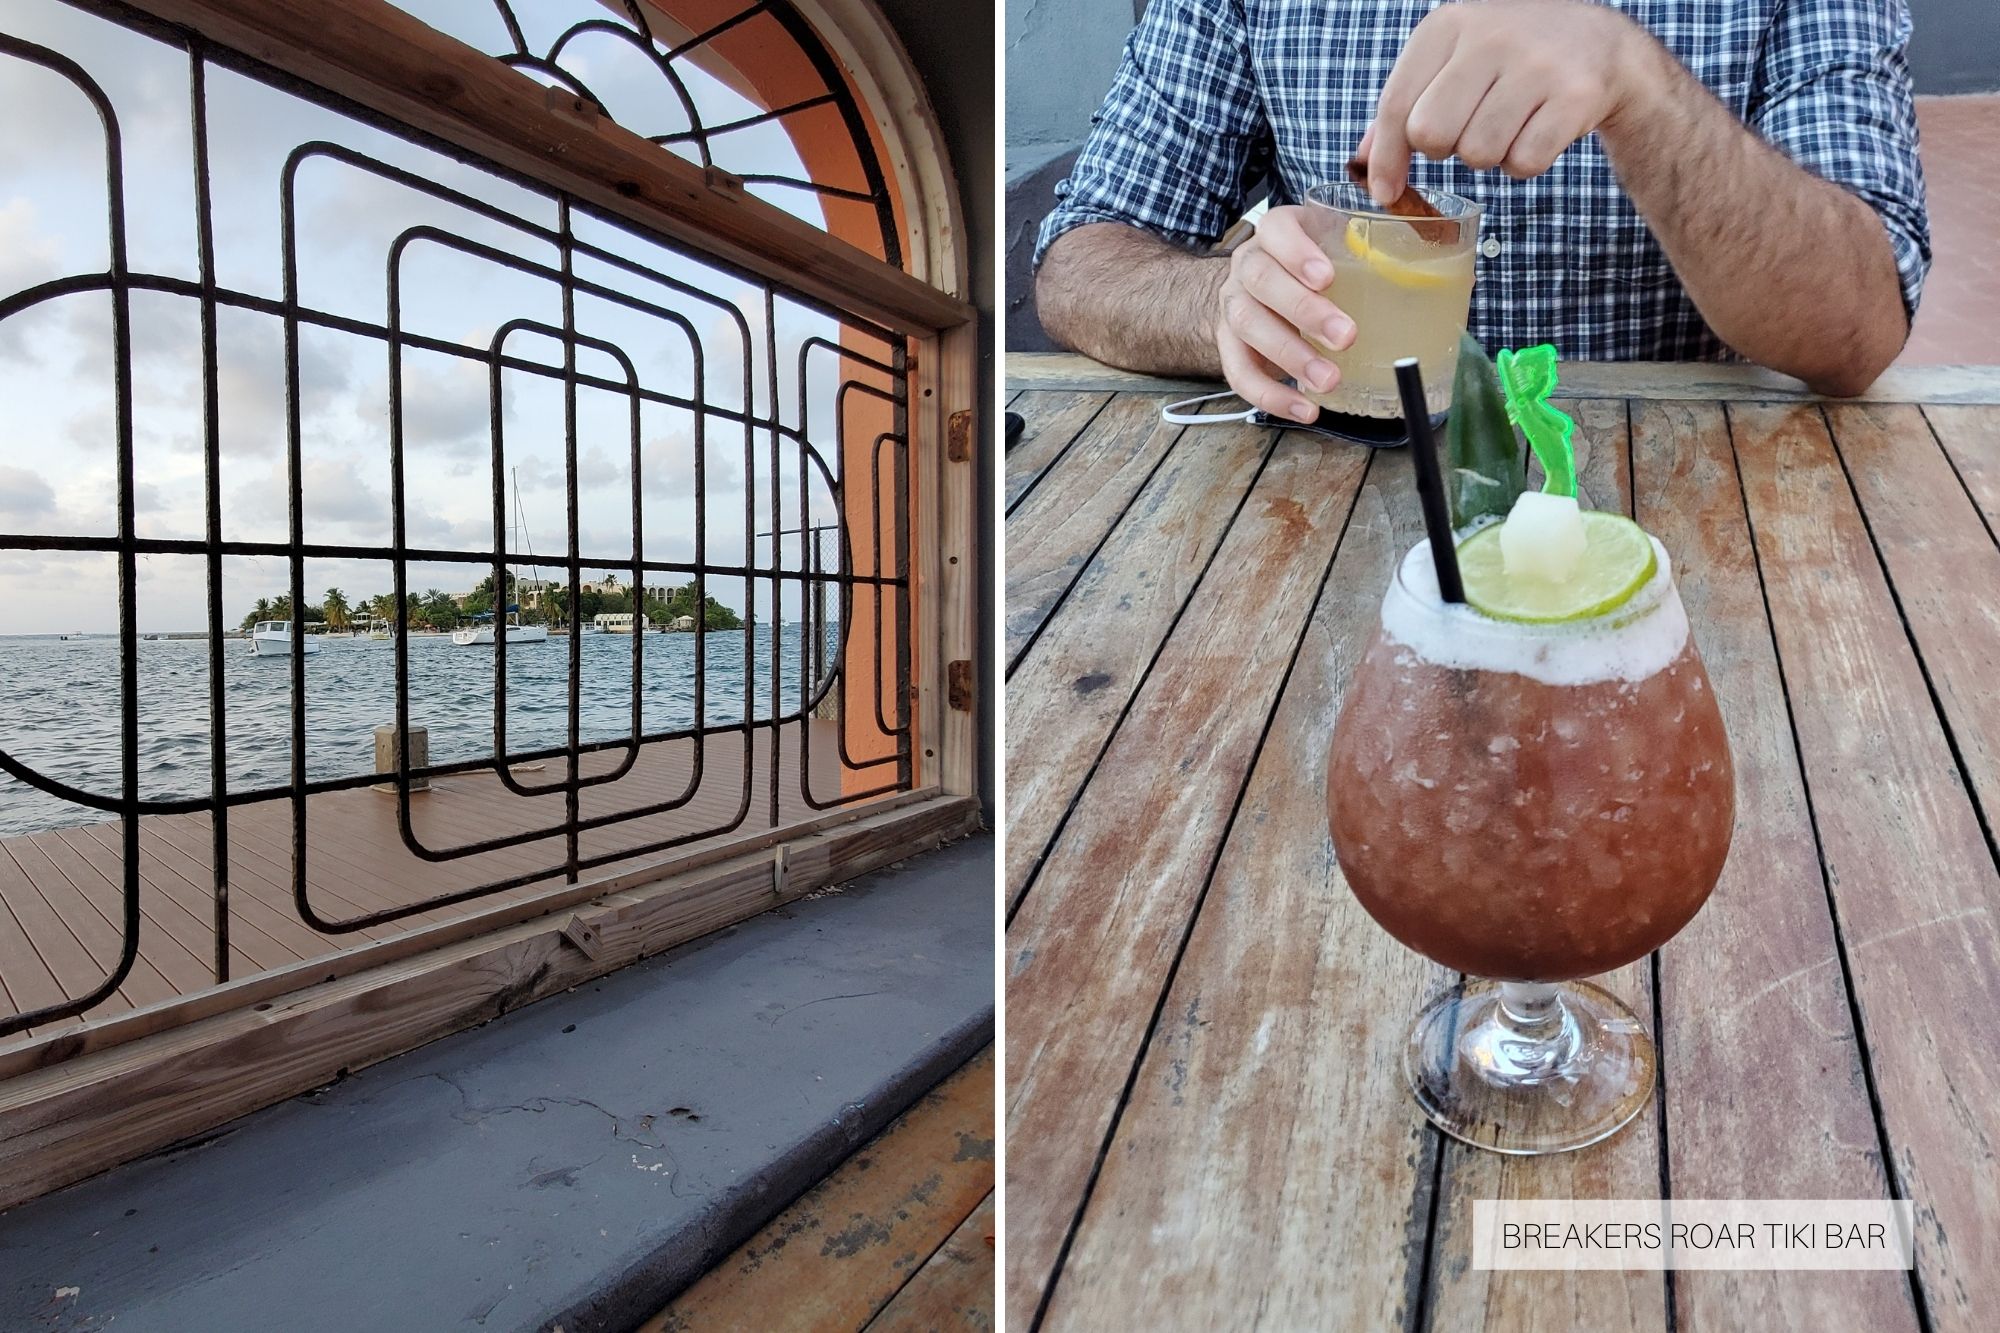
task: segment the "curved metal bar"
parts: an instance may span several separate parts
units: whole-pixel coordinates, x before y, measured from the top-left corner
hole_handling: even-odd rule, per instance
[[[101,86],[75,61],[49,48],[0,32],[0,53],[54,72],[77,88],[96,110],[103,128],[115,356],[115,415],[118,440],[119,578],[121,729],[121,813],[123,892],[120,947],[117,961],[104,978],[86,994],[0,1019],[0,1037],[82,1013],[116,994],[137,962],[140,929],[139,878],[135,559],[131,544],[135,536],[135,494],[129,296],[124,280],[129,268],[125,231],[122,137],[114,107]]]
[[[645,54],[668,81],[687,116],[691,132],[698,135],[702,166],[706,169],[714,165],[707,142],[708,132],[703,128],[699,112],[686,85],[667,57],[658,52],[649,32],[644,35],[605,19],[593,19],[576,24],[564,32],[551,46],[545,59],[550,62],[557,61],[570,41],[585,32],[605,32],[624,40]],[[602,109],[606,106],[600,99],[593,98]]]

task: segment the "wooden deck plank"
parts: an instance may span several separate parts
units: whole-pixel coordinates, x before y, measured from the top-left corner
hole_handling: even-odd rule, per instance
[[[996,1197],[990,1193],[867,1327],[867,1333],[938,1333],[943,1330],[983,1333],[996,1328],[995,1263]]]
[[[182,995],[209,983],[212,963],[212,939],[207,924],[197,922],[170,899],[140,893],[142,953]],[[95,903],[108,920],[121,921],[124,888],[121,867],[114,864],[108,873],[61,837],[59,831],[46,831],[27,838],[52,866]]]
[[[212,959],[212,889],[205,881],[197,884],[181,873],[177,857],[162,857],[142,832],[139,870],[142,908],[153,903],[164,916],[169,903],[199,928],[198,952]],[[58,831],[65,841],[113,882],[122,883],[123,855],[118,826],[98,824],[71,827]],[[247,929],[248,939],[232,923],[231,940],[232,967],[242,966],[254,971],[296,960],[296,954],[252,925]]]
[[[430,863],[407,852],[396,833],[394,800],[367,788],[316,794],[309,803],[308,885],[315,908],[334,920],[369,914],[562,862],[561,837],[445,862]],[[289,801],[269,801],[234,807],[230,820],[231,977],[239,978],[458,919],[469,912],[524,899],[558,881],[560,876],[348,932],[321,933],[299,920],[292,899],[292,815]],[[141,823],[141,959],[111,1013],[211,986],[212,835],[207,814],[148,816]],[[22,904],[36,940],[48,934],[46,912],[67,923],[67,933],[48,942],[72,981],[82,978],[81,959],[100,967],[116,960],[122,912],[122,842],[115,822],[66,828],[0,843],[0,858],[16,845],[29,864],[15,878],[35,887],[41,906]],[[490,772],[446,776],[412,806],[413,825],[430,846],[454,846],[561,819],[561,794],[523,798],[509,793]],[[701,789],[680,809],[585,834],[584,855],[610,853],[724,824],[734,813],[745,759],[740,746],[710,745]],[[693,763],[690,741],[647,745],[626,778],[585,791],[581,808],[586,816],[619,812],[684,792]],[[791,822],[812,817],[796,790],[797,756],[789,738],[782,747],[780,818]],[[770,763],[762,745],[752,759],[756,798],[742,827],[755,832],[769,825],[763,782]],[[830,746],[820,745],[812,769],[830,791],[839,789],[839,764]],[[583,772],[609,771],[622,756],[601,751],[584,757]],[[25,976],[20,985],[39,994],[34,977]],[[831,738],[831,723],[815,723],[816,730]]]
[[[1400,458],[1375,458],[1214,876],[1177,977],[1049,1308],[1049,1328],[1232,1327],[1254,1309],[1271,1328],[1406,1328],[1414,1310],[1437,1140],[1408,1101],[1401,1073],[1404,1023],[1449,974],[1381,931],[1347,890],[1326,832],[1326,751],[1347,680],[1376,628],[1375,607],[1402,553],[1423,533],[1408,467]],[[1017,1191],[1008,1195],[1010,1255],[1017,1231]]]
[[[109,973],[109,963],[99,964],[57,904],[49,900],[55,889],[34,884],[10,855],[0,850],[0,898],[5,898],[15,921],[61,991],[62,997],[72,999],[93,991]],[[58,897],[86,930],[95,914],[73,894],[65,893]],[[110,1013],[130,1009],[130,1002],[115,994],[102,1003]],[[29,986],[37,983],[30,969]]]
[[[123,904],[115,896],[108,902],[87,892],[85,886],[69,878],[30,840],[22,838],[0,843],[0,855],[11,855],[22,876],[36,885],[51,906],[62,913],[72,932],[105,976],[115,969],[124,950]],[[134,962],[119,990],[131,1008],[167,999],[178,993],[140,949],[135,952]],[[145,943],[144,917],[140,918],[140,945]]]
[[[1330,448],[1319,438],[1293,433],[1282,438],[1093,778],[1008,933],[1009,1244],[1005,1279],[1009,1309],[1033,1310],[1049,1279],[1192,918],[1367,465],[1368,451]]]
[[[1712,899],[1659,956],[1672,1191],[1683,1198],[1881,1198],[1888,1192],[1785,701],[1724,413],[1718,404],[1642,402],[1633,404],[1636,516],[1673,554],[1680,591],[1728,730],[1736,769],[1737,817],[1730,857]],[[1675,1280],[1676,1315],[1683,1328],[1727,1327],[1756,1309],[1774,1326],[1914,1329],[1915,1311],[1903,1272],[1680,1272]]]
[[[1027,421],[1021,437],[1005,454],[1004,507],[1010,512],[1092,419],[1114,397],[1110,392],[1056,392],[1022,394],[1015,407]]]
[[[212,917],[204,894],[200,898],[198,911],[178,876],[164,876],[181,887],[172,893],[156,888],[147,875],[160,873],[141,854],[141,914],[200,962],[205,976],[213,960]],[[114,845],[105,845],[84,825],[42,833],[36,838],[58,840],[79,862],[86,864],[121,893],[123,882],[123,851],[116,843],[116,826],[109,826]],[[231,963],[233,974],[257,970],[257,965],[232,936]]]
[[[291,870],[289,837],[279,846],[261,816],[268,816],[266,807],[246,806],[238,809],[255,814],[232,820],[228,854],[232,912],[246,895],[286,916],[291,916]],[[213,845],[206,827],[196,829],[185,817],[169,816],[142,822],[142,838],[171,849],[181,857],[192,879],[203,886],[211,886]],[[311,928],[299,922],[301,929],[318,936]]]
[[[1023,500],[1008,520],[1005,583],[1005,660],[1011,667],[1077,579],[1091,557],[1186,428],[1165,423],[1159,416],[1160,399],[1122,394],[1096,416],[1049,473],[1047,482]]]
[[[2000,535],[2000,407],[1927,404],[1921,409],[1953,464],[1959,478],[1978,506],[1990,531]]]
[[[1731,421],[1797,738],[1894,1163],[1896,1194],[1916,1200],[1916,1262],[1932,1328],[1942,1333],[1982,1328],[2000,1293],[2000,1176],[1989,1169],[2000,1134],[2000,1033],[1967,1015],[2000,1013],[2000,939],[1995,939],[2000,877],[1938,720],[1929,708],[1922,674],[1817,408],[1732,408]]]
[[[995,1060],[990,1046],[931,1091],[641,1328],[641,1333],[697,1333],[701,1330],[754,1329],[776,1333],[861,1329],[893,1300],[993,1193]]]
[[[1949,458],[1937,447],[1920,410],[1909,405],[1827,405],[1829,425],[1895,592],[1898,605],[1916,644],[1978,803],[1990,818],[2000,814],[2000,549],[1954,475]]]
[[[1216,428],[1202,450],[1176,451],[1156,474],[1081,576],[1073,592],[1008,682],[1005,882],[1010,904],[1018,901],[1062,819],[1212,558],[1278,436],[1263,427]]]
[[[1529,1331],[1543,1326],[1551,1310],[1561,1310],[1571,1326],[1596,1330],[1660,1330],[1670,1326],[1663,1275],[1642,1270],[1591,1272],[1494,1272],[1473,1270],[1462,1258],[1471,1250],[1473,1203],[1479,1199],[1572,1198],[1646,1198],[1659,1196],[1661,1124],[1656,1102],[1610,1140],[1588,1150],[1534,1158],[1504,1157],[1452,1141],[1443,1143],[1429,1269],[1428,1316],[1431,1327]],[[1574,442],[1579,499],[1587,507],[1630,514],[1633,494],[1627,408],[1622,401],[1583,400],[1564,406],[1577,420]],[[1593,980],[1625,1002],[1656,1037],[1662,1034],[1653,1003],[1651,961],[1643,960]]]
[[[23,1013],[61,1003],[70,998],[31,942],[28,930],[10,907],[7,894],[0,893],[0,990],[4,990],[12,1014]]]

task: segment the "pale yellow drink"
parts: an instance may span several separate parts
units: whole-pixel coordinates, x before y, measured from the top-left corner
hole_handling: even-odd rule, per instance
[[[1448,409],[1460,335],[1465,331],[1474,272],[1480,206],[1456,196],[1422,192],[1446,216],[1416,223],[1378,211],[1363,190],[1344,184],[1319,186],[1308,193],[1307,227],[1331,260],[1335,275],[1325,295],[1354,321],[1357,337],[1345,351],[1335,351],[1308,333],[1308,340],[1341,371],[1340,382],[1325,395],[1302,388],[1307,397],[1329,410],[1371,417],[1397,417],[1402,411],[1393,366],[1398,359],[1414,355],[1420,362],[1429,409],[1435,414]]]

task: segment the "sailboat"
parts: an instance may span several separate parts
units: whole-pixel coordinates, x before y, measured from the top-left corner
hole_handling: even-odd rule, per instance
[[[504,622],[494,612],[480,618],[482,623],[452,631],[451,642],[458,646],[493,645],[499,635],[504,633],[507,644],[547,642],[548,630],[545,625],[527,625],[520,623],[518,605],[510,602],[505,605]],[[517,536],[532,557],[532,548],[527,538],[524,511],[519,497],[518,469],[514,469],[514,526],[509,535],[509,548]],[[536,577],[539,582],[539,569],[531,564]],[[510,565],[509,576],[515,574]]]

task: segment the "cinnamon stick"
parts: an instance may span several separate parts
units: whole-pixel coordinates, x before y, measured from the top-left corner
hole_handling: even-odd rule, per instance
[[[1458,228],[1456,223],[1441,221],[1427,224],[1424,220],[1443,219],[1442,215],[1420,192],[1406,185],[1402,192],[1382,208],[1387,214],[1412,221],[1412,229],[1420,239],[1433,244],[1445,244],[1457,238]],[[1355,156],[1345,165],[1349,177],[1360,189],[1367,190],[1367,162]]]

